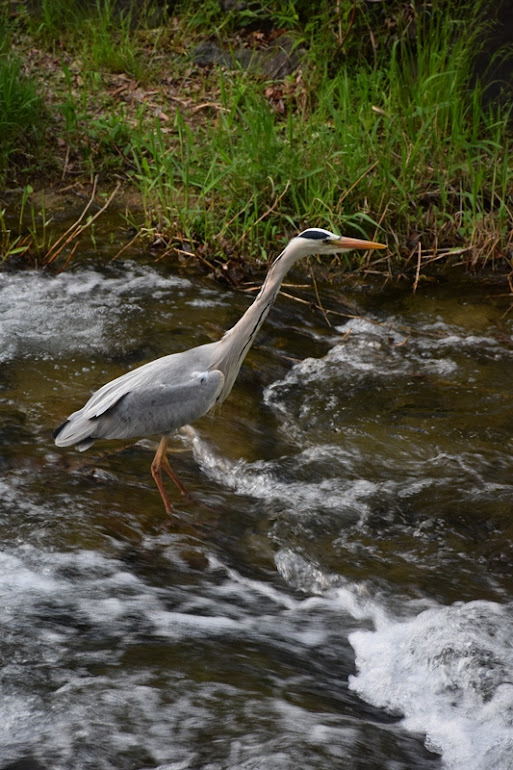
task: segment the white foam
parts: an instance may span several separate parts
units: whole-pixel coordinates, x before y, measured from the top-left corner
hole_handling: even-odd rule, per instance
[[[195,754],[201,744],[201,726],[216,720],[214,704],[228,702],[235,713],[247,708],[251,734],[248,755],[257,746],[262,753],[263,763],[268,766],[270,740],[295,742],[294,718],[305,722],[305,729],[318,730],[317,739],[322,747],[327,739],[325,714],[298,707],[292,710],[276,695],[254,697],[243,682],[226,683],[215,674],[210,678],[188,676],[184,670],[158,666],[158,649],[180,651],[189,641],[193,659],[208,641],[239,639],[246,644],[278,646],[280,653],[325,645],[330,628],[318,614],[319,603],[328,604],[322,597],[295,598],[263,581],[247,578],[215,557],[209,558],[206,572],[215,572],[216,580],[209,578],[197,585],[161,588],[129,573],[120,561],[90,551],[48,552],[26,545],[11,553],[0,553],[0,591],[2,607],[4,663],[0,707],[0,762],[5,763],[31,752],[42,764],[58,768],[93,766],[106,770],[113,766],[105,757],[115,757],[125,749],[141,747],[155,758],[152,767],[173,757],[176,766],[196,767]],[[151,640],[158,646],[154,668],[146,661],[122,665],[123,654]],[[268,714],[272,714],[288,734],[268,729]],[[96,757],[94,750],[101,745],[102,756]],[[169,544],[171,564],[174,546]],[[223,740],[230,740],[229,732],[223,734]],[[240,751],[241,763],[247,755]],[[236,758],[229,766],[239,766]]]
[[[321,507],[325,510],[357,509],[361,518],[367,511],[366,501],[384,485],[360,478],[345,478],[343,474],[335,474],[330,478],[315,478],[310,481],[304,479],[304,471],[314,463],[331,463],[332,467],[345,464],[346,453],[337,446],[309,447],[293,457],[294,475],[298,477],[281,480],[279,476],[286,458],[280,458],[276,461],[258,461],[250,463],[242,459],[234,461],[217,453],[211,443],[207,441],[190,425],[182,432],[190,444],[196,461],[211,478],[243,495],[248,495],[270,502],[289,504],[293,500],[296,514],[310,514],[313,509]]]
[[[327,573],[290,549],[282,549],[275,557],[277,569],[288,584],[313,596],[305,601],[305,607],[319,602],[326,612],[336,611],[339,617],[349,616],[360,629],[349,633],[348,638],[355,651],[357,674],[349,677],[349,687],[370,703],[402,718],[402,726],[414,734],[424,734],[426,747],[442,756],[444,770],[510,770],[513,764],[513,603],[505,605],[487,601],[476,601],[443,607],[429,600],[394,600],[404,619],[390,613],[383,602],[390,604],[390,597],[377,597],[370,594],[364,585],[359,586],[340,575]],[[375,630],[361,630],[362,623],[371,623]],[[351,620],[343,622],[350,628]]]
[[[6,273],[0,274],[0,361],[6,361],[29,354],[38,357],[74,352],[78,347],[85,353],[109,350],[114,337],[119,347],[120,339],[113,331],[122,316],[142,312],[137,302],[150,295],[153,299],[172,296],[190,284],[183,278],[161,276],[156,270],[130,263],[126,263],[119,268],[119,274],[107,276],[92,269],[80,269],[51,276],[37,271]],[[122,341],[126,343],[126,332]]]
[[[263,399],[280,424],[280,433],[299,447],[331,443],[333,434],[339,433],[341,443],[351,430],[361,431],[365,439],[372,437],[375,453],[382,453],[380,464],[390,461],[393,452],[404,454],[396,470],[402,471],[402,460],[408,461],[408,435],[402,429],[430,431],[429,412],[449,408],[449,399],[444,399],[444,391],[450,383],[483,383],[485,394],[490,376],[486,366],[503,362],[509,366],[513,355],[508,346],[500,344],[493,336],[467,334],[464,329],[440,322],[433,324],[419,318],[410,333],[398,331],[402,328],[400,320],[392,318],[389,325],[374,323],[370,320],[354,319],[337,328],[344,338],[333,338],[333,347],[322,357],[305,359],[294,365],[281,380],[275,381],[264,390]],[[382,409],[381,416],[372,412],[372,392],[378,393],[377,404],[387,403],[383,396],[390,392],[392,399],[392,412],[384,417],[390,420],[388,433],[394,434],[392,442],[383,429]],[[408,391],[416,388],[417,382],[427,395],[419,408],[425,412],[425,419],[419,422],[408,401]],[[414,450],[422,452],[434,449],[428,440],[423,448],[420,441],[413,441]],[[357,440],[351,443],[356,449],[366,442]],[[369,409],[360,408],[360,396]],[[499,371],[498,376],[502,378],[507,389],[506,377]],[[404,400],[399,396],[401,387],[404,393]]]
[[[513,354],[507,347],[500,347],[494,337],[467,335],[461,330],[457,333],[452,327],[442,324],[437,325],[435,336],[432,324],[424,325],[420,323],[411,337],[393,331],[393,318],[390,326],[378,325],[364,319],[355,319],[337,328],[345,336],[342,342],[335,343],[325,356],[318,358],[307,358],[292,367],[283,379],[271,384],[264,393],[264,401],[278,412],[286,411],[285,397],[292,386],[305,399],[312,390],[317,391],[320,383],[331,380],[338,385],[343,395],[345,383],[350,382],[354,385],[355,379],[370,377],[384,378],[413,375],[432,375],[447,377],[454,374],[462,364],[460,359],[472,361],[476,349],[492,358],[500,355],[509,359]]]
[[[285,582],[304,594],[298,597],[224,565],[218,557],[208,556],[206,571],[211,574],[198,590],[163,591],[129,572],[120,561],[89,551],[45,553],[27,544],[10,553],[0,553],[0,595],[2,599],[5,645],[19,651],[4,661],[4,692],[0,709],[0,743],[16,758],[16,745],[35,746],[41,759],[53,756],[65,767],[82,739],[87,745],[100,740],[117,751],[123,742],[141,746],[166,758],[169,726],[194,725],[210,717],[204,699],[227,697],[247,702],[247,709],[269,709],[289,742],[298,734],[294,724],[322,746],[336,747],[341,742],[354,752],[359,733],[346,732],[345,724],[274,697],[252,701],[244,691],[221,683],[195,683],[167,680],[166,690],[147,686],[147,669],[116,670],[116,660],[142,634],[171,641],[199,643],[220,638],[251,640],[251,644],[276,644],[281,651],[313,650],[327,645],[335,627],[348,629],[372,623],[375,631],[355,631],[348,637],[356,652],[357,675],[350,680],[350,687],[376,706],[404,714],[404,729],[427,733],[426,746],[441,753],[447,770],[506,770],[513,751],[513,653],[511,642],[513,608],[485,601],[421,610],[414,602],[404,603],[404,610],[416,615],[400,622],[361,586],[323,570],[287,548],[276,554],[276,567]],[[103,643],[98,660],[103,666],[97,673],[80,674],[69,661],[70,635],[91,635]],[[51,723],[42,696],[33,696],[29,670],[32,660],[54,677],[51,692]],[[195,735],[193,728],[178,745],[177,761],[184,761]],[[98,653],[78,646],[84,670]],[[259,736],[268,759],[268,734]],[[110,667],[108,675],[102,674],[107,648]],[[174,545],[169,545],[169,561],[173,564]]]
[[[359,387],[371,391],[385,380],[403,379],[412,374],[427,373],[446,377],[456,369],[456,363],[447,356],[431,355],[420,358],[415,351],[395,346],[387,329],[358,318],[346,326],[352,330],[342,341],[337,343],[322,358],[307,358],[292,367],[284,378],[273,383],[265,389],[263,396],[265,404],[274,412],[281,424],[283,433],[301,446],[310,441],[325,443],[327,436],[326,431],[334,430],[344,422],[343,416],[348,400],[348,395]],[[315,435],[318,427],[323,435]],[[347,331],[346,327],[341,327],[341,331]]]
[[[404,714],[404,728],[426,734],[426,747],[442,754],[444,766],[448,770],[508,770],[513,764],[513,650],[511,643],[513,632],[513,605],[504,606],[484,600],[426,610],[410,620],[401,622],[383,615],[375,619],[376,631],[357,631],[349,635],[349,639],[356,652],[357,675],[350,678],[349,684],[362,698],[379,707]]]

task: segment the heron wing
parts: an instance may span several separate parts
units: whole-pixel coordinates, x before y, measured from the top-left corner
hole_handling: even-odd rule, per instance
[[[194,384],[202,374],[211,373],[217,367],[211,367],[211,355],[210,350],[215,346],[211,343],[177,353],[168,355],[152,361],[122,375],[104,385],[95,392],[81,409],[71,415],[67,420],[72,420],[79,416],[90,419],[100,416],[112,408],[122,398],[130,392],[138,392],[161,386],[185,386],[190,383]]]
[[[116,404],[96,418],[98,428],[103,438],[124,438],[157,434],[168,434],[206,414],[214,405],[224,383],[224,375],[218,370],[207,372],[197,372],[187,384],[171,385],[164,384],[131,391],[122,396]]]
[[[196,381],[204,372],[202,367],[193,368],[186,365],[185,354],[174,354],[174,355],[161,358],[144,365],[126,373],[106,384],[93,394],[81,410],[76,413],[88,418],[99,417],[110,409],[122,398],[131,392],[142,392],[146,390],[162,386],[185,386]]]
[[[223,387],[224,375],[220,370],[190,372],[186,382],[172,383],[160,382],[146,366],[109,383],[94,394],[84,407],[70,416],[54,435],[57,446],[81,444],[78,448],[87,448],[98,438],[128,438],[171,433],[207,413],[215,403]]]

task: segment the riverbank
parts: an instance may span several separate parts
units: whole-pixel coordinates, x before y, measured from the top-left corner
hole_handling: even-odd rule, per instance
[[[417,283],[428,268],[439,260],[462,262],[470,269],[492,268],[508,275],[513,254],[511,223],[513,175],[510,159],[509,110],[504,101],[486,102],[486,90],[476,75],[476,58],[487,41],[477,4],[447,4],[429,11],[396,3],[360,5],[340,2],[332,9],[312,15],[307,3],[291,3],[286,14],[278,3],[224,10],[216,3],[176,4],[170,12],[123,3],[98,3],[85,12],[81,4],[49,0],[31,5],[15,4],[3,15],[0,28],[0,126],[2,130],[0,252],[4,264],[63,265],[73,259],[82,238],[93,238],[98,220],[114,206],[123,213],[119,249],[143,242],[163,259],[169,254],[195,257],[211,270],[228,263],[234,276],[244,273],[247,264],[273,256],[290,234],[310,224],[387,242],[390,252],[383,258],[367,255],[364,269],[391,275],[406,274]],[[59,199],[66,205],[72,195],[81,205],[63,230]]]

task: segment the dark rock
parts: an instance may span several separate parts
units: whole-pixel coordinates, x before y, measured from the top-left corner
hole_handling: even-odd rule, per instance
[[[205,67],[219,64],[225,66],[231,67],[233,63],[232,57],[219,46],[215,41],[208,40],[200,43],[194,51],[192,57],[195,63],[201,67]]]
[[[293,39],[283,34],[271,43],[267,48],[255,50],[241,47],[232,54],[226,51],[216,42],[211,40],[202,42],[193,53],[193,59],[198,66],[203,67],[220,65],[234,69],[241,68],[246,71],[272,80],[281,79],[294,72],[298,67],[305,52],[303,48],[295,48]]]
[[[300,66],[301,60],[306,52],[303,48],[295,47],[294,41],[285,34],[278,38],[266,49],[259,52],[259,64],[263,75],[270,79],[281,79],[291,74]]]

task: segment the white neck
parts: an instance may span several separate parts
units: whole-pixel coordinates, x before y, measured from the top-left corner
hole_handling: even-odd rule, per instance
[[[217,364],[226,377],[225,385],[219,400],[224,400],[230,392],[245,357],[277,296],[286,273],[294,263],[308,253],[304,244],[294,238],[276,259],[272,265],[260,290],[254,301],[235,325],[225,333],[219,344],[219,351],[220,355]]]

